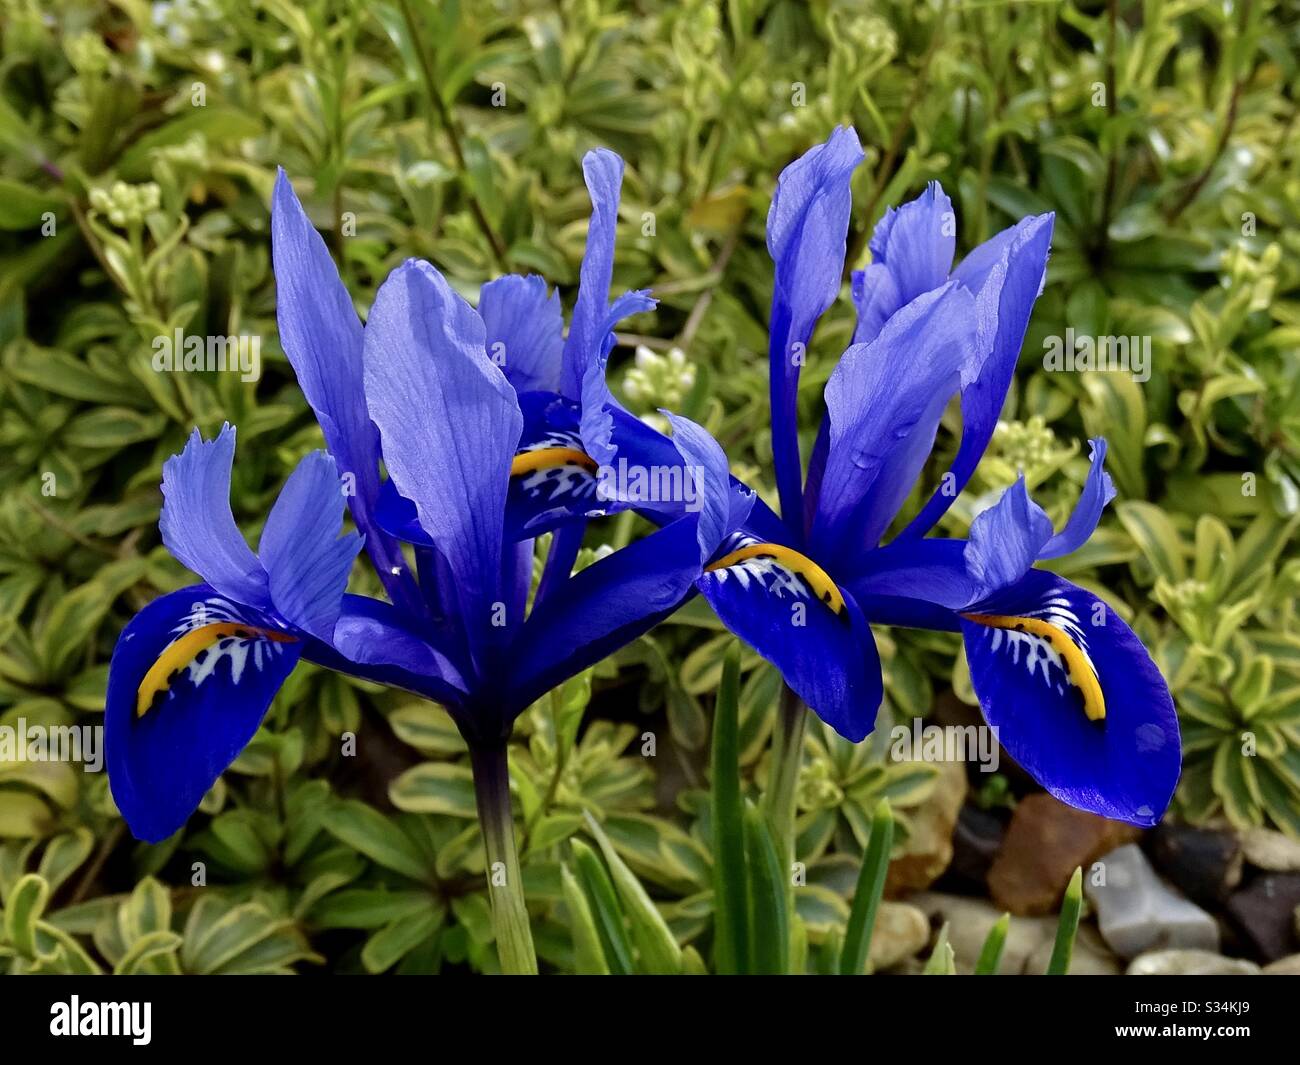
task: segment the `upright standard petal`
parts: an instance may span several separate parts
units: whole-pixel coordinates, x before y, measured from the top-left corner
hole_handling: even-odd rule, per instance
[[[769,370],[774,462],[783,518],[797,538],[802,538],[802,469],[798,443],[797,394],[799,375],[815,324],[835,299],[841,285],[851,202],[850,179],[864,155],[854,129],[840,126],[831,136],[785,168],[778,180],[767,220],[767,245],[775,267],[769,343]]]
[[[1052,524],[1046,513],[1029,497],[1023,475],[1001,495],[997,503],[981,512],[972,523],[964,557],[968,572],[985,594],[1014,584],[1032,567],[1043,546],[1052,536]]]
[[[485,327],[476,312],[452,290],[440,273],[428,263],[409,261],[389,275],[376,296],[365,334],[365,388],[372,418],[381,431],[385,464],[398,491],[415,505],[419,521],[454,571],[463,618],[477,646],[497,644],[501,630],[492,624],[500,594],[503,521],[511,467],[521,434],[522,416],[512,387],[484,351]]]
[[[230,508],[230,479],[236,440],[236,428],[226,423],[213,441],[204,441],[196,428],[181,453],[164,462],[162,488],[164,499],[159,524],[163,542],[174,557],[222,594],[247,605],[266,608],[270,603],[266,573],[238,529]]]
[[[585,252],[580,269],[580,285],[571,320],[569,334],[564,343],[560,392],[572,399],[580,398],[583,378],[590,360],[598,354],[604,343],[607,330],[602,331],[609,309],[609,295],[612,282],[618,210],[624,166],[623,160],[615,153],[606,149],[597,149],[587,152],[583,160],[583,171],[592,206]]]
[[[333,457],[320,450],[304,457],[286,482],[265,523],[259,547],[259,556],[269,578],[270,597],[277,611],[287,622],[327,643],[332,638],[352,564],[363,542],[356,532],[341,537],[344,490]]]
[[[829,443],[811,541],[818,558],[831,564],[852,560],[876,546],[919,474],[930,451],[944,406],[959,387],[961,371],[968,361],[973,340],[970,325],[972,298],[961,286],[950,284],[922,295],[892,317],[872,343],[848,348],[825,386],[829,425]]]
[[[961,407],[963,426],[959,450],[943,486],[937,490],[900,536],[919,537],[932,529],[970,479],[992,436],[1010,387],[1033,306],[1043,287],[1054,219],[1051,214],[1028,218],[977,248],[959,266],[952,277],[975,294],[978,343],[973,364],[963,376]]]
[[[113,798],[135,837],[148,842],[162,841],[181,827],[219,776],[254,736],[274,696],[299,658],[303,644],[274,617],[230,600],[209,585],[195,585],[150,602],[127,626],[118,640],[110,665],[105,714],[105,754]]]
[[[536,390],[554,392],[560,387],[562,351],[564,346],[562,313],[558,291],[548,294],[546,281],[537,275],[507,275],[486,283],[481,289],[478,310],[486,328],[486,349],[491,360],[501,368],[516,391],[520,393]]]
[[[869,246],[874,264],[884,265],[892,276],[901,304],[906,304],[924,293],[943,285],[948,279],[955,249],[956,219],[950,200],[938,182],[930,182],[919,197],[897,208],[889,208],[875,228]]]
[[[1166,683],[1140,641],[1109,606],[1095,596],[1050,573],[1032,570],[1021,581],[964,612],[962,626],[972,680],[986,720],[1010,755],[1054,796],[1077,808],[1142,826],[1153,826],[1168,808],[1182,766],[1178,719]]]
[[[884,263],[874,263],[864,269],[854,271],[851,278],[851,295],[857,311],[857,320],[852,340],[853,344],[864,344],[874,340],[886,321],[908,301],[903,299],[894,276]]]
[[[1090,469],[1079,499],[1065,527],[1058,533],[1052,536],[1038,553],[1038,559],[1056,558],[1070,553],[1082,546],[1090,537],[1098,524],[1105,506],[1114,498],[1116,491],[1109,475],[1103,470],[1108,445],[1103,437],[1090,440]]]
[[[418,593],[405,569],[399,546],[376,527],[373,515],[379,488],[379,440],[366,406],[363,373],[363,330],[346,289],[321,236],[308,219],[283,169],[277,173],[272,205],[272,253],[277,292],[277,319],[281,344],[295,372],[301,388],[320,423],[328,450],[353,486],[347,501],[382,581],[393,598],[408,605],[418,601]]]

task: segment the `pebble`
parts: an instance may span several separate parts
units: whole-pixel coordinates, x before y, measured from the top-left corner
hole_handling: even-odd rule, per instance
[[[1140,833],[1134,826],[1110,820],[1067,806],[1044,792],[1026,797],[1017,805],[998,856],[989,871],[987,880],[993,902],[1002,909],[1018,915],[1043,915],[1056,913],[1066,886],[1076,867],[1083,866],[1086,871],[1093,859],[1139,837]]]
[[[1139,976],[1148,975],[1160,976],[1179,975],[1255,975],[1260,973],[1260,967],[1254,963],[1243,959],[1229,958],[1212,951],[1198,950],[1161,950],[1142,954],[1129,964],[1126,974]]]
[[[1085,893],[1096,909],[1101,936],[1116,953],[1127,959],[1157,949],[1199,949],[1217,952],[1220,944],[1218,926],[1211,915],[1167,886],[1156,874],[1138,846],[1127,844],[1110,852],[1084,872]]]

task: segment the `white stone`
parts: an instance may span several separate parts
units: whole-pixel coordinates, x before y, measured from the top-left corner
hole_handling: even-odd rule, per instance
[[[1211,915],[1177,893],[1159,878],[1137,845],[1127,844],[1112,851],[1084,872],[1085,892],[1097,911],[1101,935],[1111,949],[1123,957],[1130,958],[1149,951],[1171,949],[1196,949],[1217,952],[1219,945],[1218,926]],[[1104,884],[1094,883],[1097,874],[1104,874]]]

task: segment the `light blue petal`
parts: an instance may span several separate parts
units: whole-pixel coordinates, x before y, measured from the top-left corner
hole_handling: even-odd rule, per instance
[[[562,352],[564,344],[562,313],[558,291],[548,295],[546,281],[538,276],[506,275],[485,284],[481,289],[478,311],[486,329],[486,348],[490,359],[501,368],[517,392],[539,391],[556,391],[560,384]]]
[[[1100,520],[1104,508],[1114,497],[1116,493],[1112,480],[1103,468],[1107,450],[1107,444],[1104,438],[1091,439],[1091,467],[1079,499],[1065,527],[1058,533],[1050,538],[1038,554],[1039,559],[1056,558],[1070,553],[1082,546],[1092,534]]]
[[[560,389],[568,398],[579,399],[587,366],[600,352],[605,340],[604,324],[607,318],[613,271],[618,209],[624,165],[622,159],[615,153],[606,149],[588,151],[583,160],[583,170],[592,205],[585,252],[580,270],[580,285],[572,316],[569,334],[563,347],[563,365]]]
[[[267,608],[270,604],[266,573],[237,527],[230,508],[230,479],[236,440],[236,428],[226,423],[213,441],[204,441],[196,428],[181,453],[168,459],[163,466],[162,490],[164,498],[159,525],[163,541],[173,556],[223,595],[248,606]]]
[[[333,457],[320,450],[304,457],[287,480],[268,516],[260,541],[259,556],[268,574],[271,599],[280,615],[295,626],[327,642],[331,641],[353,562],[363,542],[356,532],[340,538],[344,492]]]
[[[873,342],[848,348],[830,377],[825,391],[829,423],[829,444],[812,537],[813,550],[822,562],[851,561],[875,546],[911,489],[932,447],[940,416],[949,398],[958,391],[961,370],[970,358],[973,301],[966,289],[952,283],[922,295],[891,317]]]
[[[512,460],[519,442],[523,421],[514,390],[485,353],[483,321],[430,264],[411,260],[394,271],[378,291],[365,334],[365,383],[371,416],[380,430],[386,467],[398,491],[415,505],[418,519],[455,574],[464,623],[474,635],[474,646],[497,642],[501,633],[492,626],[494,604],[501,601],[500,588],[504,512]]]

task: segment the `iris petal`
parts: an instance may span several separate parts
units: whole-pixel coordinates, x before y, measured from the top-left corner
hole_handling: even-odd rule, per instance
[[[583,160],[583,172],[592,205],[585,252],[580,270],[580,285],[572,316],[569,334],[564,343],[560,390],[567,398],[578,399],[581,393],[583,378],[590,362],[599,352],[605,338],[602,328],[607,318],[613,270],[618,210],[624,166],[623,161],[617,154],[605,148],[587,152]]]
[[[1013,485],[1006,489],[997,502],[980,513],[973,521],[964,555],[966,565],[972,577],[987,593],[1011,585],[1032,567],[1043,546],[1052,537],[1052,525],[1045,512],[1028,495],[1022,474]]]
[[[704,573],[697,585],[724,624],[778,669],[786,682],[817,715],[847,739],[857,743],[872,730],[882,695],[879,661],[871,631],[852,594],[839,588],[844,604],[838,613],[819,597],[819,584],[778,557],[760,554],[723,568]],[[740,537],[733,546],[743,547],[746,538]]]
[[[775,267],[769,342],[769,369],[774,459],[783,517],[797,536],[801,536],[801,479],[797,419],[797,389],[804,354],[816,323],[838,295],[843,271],[851,201],[850,182],[853,171],[865,157],[854,129],[840,126],[824,143],[815,146],[781,172],[767,218],[767,246]]]
[[[955,271],[952,277],[975,294],[975,321],[979,340],[974,361],[963,375],[961,406],[963,425],[961,443],[944,485],[936,491],[900,536],[917,538],[932,529],[967,483],[989,444],[1010,387],[1033,306],[1043,286],[1054,218],[1051,214],[1028,218],[974,250]]]
[[[1111,478],[1103,469],[1108,446],[1104,438],[1097,438],[1090,441],[1091,449],[1091,466],[1078,502],[1065,527],[1050,538],[1038,554],[1039,559],[1056,558],[1072,552],[1084,544],[1096,528],[1105,507],[1115,496],[1115,489]]]
[[[604,557],[551,589],[527,620],[513,650],[510,705],[517,713],[556,685],[642,635],[676,610],[690,593],[701,568],[695,519],[680,519]]]
[[[181,453],[164,462],[162,485],[164,499],[159,524],[163,541],[175,558],[223,594],[241,603],[266,609],[270,604],[266,573],[238,529],[230,508],[230,478],[236,440],[236,429],[226,423],[213,441],[204,441],[196,428]]]
[[[348,293],[321,236],[306,215],[283,169],[277,173],[272,205],[272,253],[277,292],[277,317],[280,340],[302,390],[321,425],[327,448],[344,474],[351,476],[352,488],[347,502],[381,578],[395,600],[413,602],[419,597],[410,578],[404,573],[400,548],[376,526],[373,516],[379,488],[379,439],[366,405],[363,370],[363,330]]]
[[[906,304],[922,294],[939,287],[947,281],[955,249],[955,216],[950,200],[938,182],[931,182],[916,199],[897,208],[889,208],[875,228],[869,245],[874,265],[880,263],[888,269],[898,293],[900,304]]]
[[[825,386],[830,428],[829,445],[811,541],[818,557],[832,561],[859,555],[876,545],[915,481],[931,449],[943,407],[958,388],[960,370],[968,358],[973,339],[970,331],[971,296],[960,286],[952,284],[922,295],[889,319],[873,343],[849,347]]]
[[[1070,805],[1115,819],[1145,826],[1155,825],[1168,807],[1180,772],[1181,750],[1178,722],[1168,688],[1144,647],[1128,626],[1101,599],[1050,573],[1033,570],[1018,583],[979,604],[977,613],[1007,617],[1036,617],[1050,623],[1083,650],[1093,666],[1104,702],[1105,720],[1089,720],[1080,691],[1064,669],[1065,656],[1035,635],[964,619],[962,626],[972,680],[985,717],[1010,755],[1053,795]]]
[[[331,639],[352,564],[363,542],[355,532],[341,538],[343,490],[334,459],[320,450],[304,457],[286,482],[266,521],[259,546],[259,556],[268,574],[271,598],[279,614],[293,625],[327,642]]]
[[[618,504],[598,498],[594,458],[589,465],[576,460],[576,456],[585,453],[580,427],[581,410],[577,403],[553,392],[526,392],[519,396],[523,427],[519,443],[519,457],[535,452],[556,455],[555,460],[525,471],[512,473],[506,505],[505,534],[509,542],[540,535],[568,521],[604,515],[623,508]]]
[[[857,320],[852,340],[853,344],[868,343],[877,336],[885,321],[905,304],[893,274],[884,263],[874,263],[864,269],[854,271],[851,278],[851,295],[857,311]]]
[[[546,281],[538,276],[505,275],[482,286],[478,310],[486,328],[486,349],[492,361],[501,367],[513,387],[520,393],[537,390],[554,391],[559,387],[563,344],[563,320],[558,291],[548,295]]]
[[[450,706],[458,706],[466,694],[467,687],[461,667],[457,663],[460,653],[451,634],[440,634],[425,623],[413,621],[398,608],[381,600],[350,594],[344,596],[334,631],[332,645],[309,641],[303,652],[307,659],[340,672],[412,691]]]
[[[283,626],[273,617],[230,601],[209,585],[195,585],[156,599],[132,619],[119,638],[110,665],[105,717],[105,752],[113,798],[135,837],[155,843],[175,833],[193,812],[210,787],[252,738],[273,698],[300,656],[302,643],[286,634],[274,639],[266,633],[283,633]],[[142,682],[161,658],[167,669],[166,686],[153,691],[142,715],[137,706]],[[210,638],[196,637],[201,645],[177,656],[176,641],[201,629],[215,634]],[[237,622],[244,637],[213,627]]]
[[[381,433],[385,463],[398,492],[414,503],[420,524],[442,552],[456,577],[463,619],[478,643],[496,644],[501,632],[492,626],[494,604],[500,601],[502,534],[511,463],[519,440],[523,421],[513,389],[484,351],[485,328],[477,313],[453,291],[439,272],[427,263],[409,261],[392,273],[377,293],[365,334],[365,380],[370,412]]]

